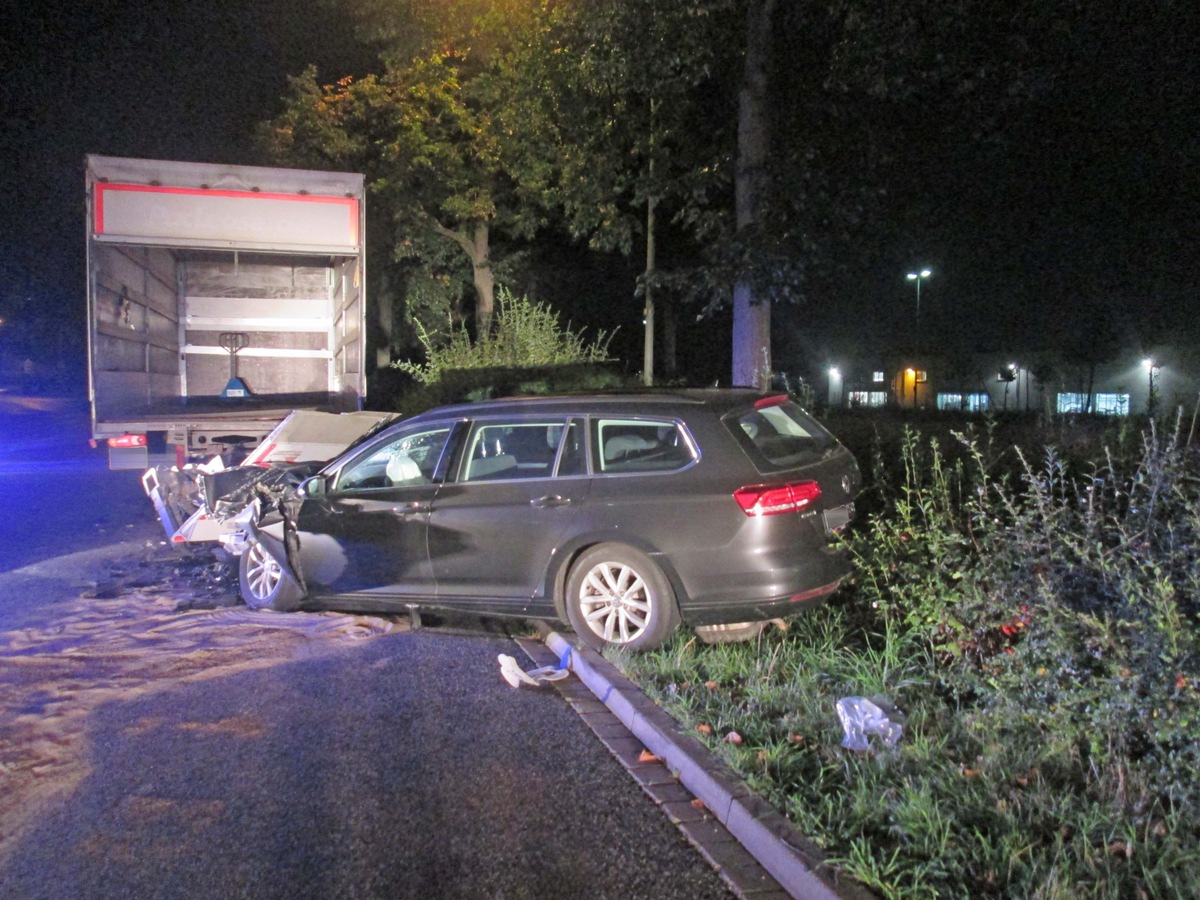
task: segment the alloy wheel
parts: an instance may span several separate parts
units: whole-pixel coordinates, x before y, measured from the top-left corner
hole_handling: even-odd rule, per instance
[[[265,603],[271,600],[282,578],[282,569],[272,556],[263,549],[261,545],[256,543],[247,550],[249,556],[246,573],[248,586],[255,598]]]
[[[583,616],[589,628],[606,642],[620,644],[634,640],[644,633],[649,623],[652,604],[648,587],[637,571],[628,565],[615,562],[603,562],[591,567],[580,586],[579,601]]]

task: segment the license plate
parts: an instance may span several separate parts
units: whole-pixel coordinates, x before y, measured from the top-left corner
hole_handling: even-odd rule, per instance
[[[838,532],[845,528],[853,516],[854,510],[853,503],[826,509],[823,514],[825,527],[828,532]]]

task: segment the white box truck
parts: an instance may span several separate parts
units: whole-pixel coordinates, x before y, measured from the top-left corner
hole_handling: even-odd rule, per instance
[[[173,448],[179,462],[254,447],[295,409],[342,412],[361,409],[365,393],[365,194],[362,174],[87,156],[88,369],[92,440],[109,445],[110,467],[146,469],[149,445]]]

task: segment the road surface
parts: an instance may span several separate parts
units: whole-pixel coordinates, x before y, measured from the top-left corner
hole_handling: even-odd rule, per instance
[[[499,677],[498,653],[525,658],[499,628],[410,630],[404,618],[254,612],[234,603],[209,559],[167,546],[134,474],[107,472],[103,451],[87,450],[85,423],[77,412],[0,408],[0,841],[0,896],[7,898],[210,897],[613,897],[696,898],[729,896],[722,881],[552,689],[513,689]]]

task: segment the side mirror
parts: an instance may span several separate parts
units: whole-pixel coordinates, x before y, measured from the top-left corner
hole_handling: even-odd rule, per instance
[[[325,476],[321,475],[315,475],[302,482],[299,487],[299,491],[302,496],[306,498],[323,496],[327,491],[327,481]]]

